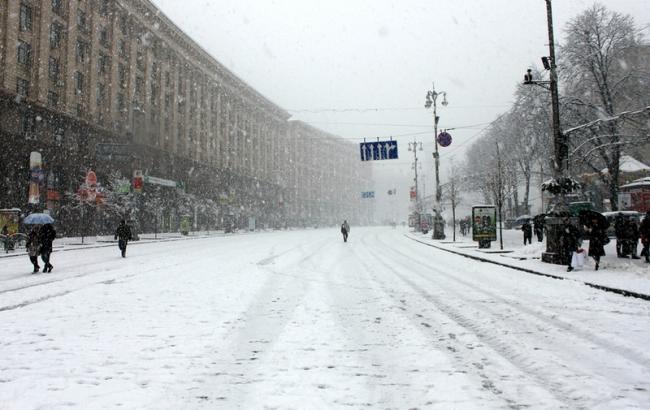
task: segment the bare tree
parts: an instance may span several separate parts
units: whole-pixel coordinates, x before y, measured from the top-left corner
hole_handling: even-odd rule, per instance
[[[602,5],[596,4],[573,19],[566,26],[567,35],[565,45],[561,47],[561,73],[566,89],[569,114],[564,116],[574,125],[585,123],[598,119],[608,118],[612,119],[597,127],[587,128],[588,132],[579,134],[582,141],[574,141],[584,149],[582,155],[585,165],[597,172],[608,188],[610,202],[613,210],[617,210],[619,170],[622,147],[626,142],[621,130],[621,124],[616,118],[616,114],[624,110],[634,108],[639,100],[633,97],[634,91],[638,86],[643,75],[638,69],[626,63],[626,57],[641,45],[640,31],[636,27],[632,17],[608,10]],[[600,170],[604,165],[610,171],[606,174],[601,174]]]

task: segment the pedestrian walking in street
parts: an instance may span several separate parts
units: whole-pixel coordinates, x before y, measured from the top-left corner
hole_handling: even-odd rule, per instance
[[[625,221],[624,230],[624,235],[625,239],[623,247],[624,250],[623,253],[625,257],[629,256],[633,259],[641,259],[638,255],[638,251],[639,231],[638,226],[635,220],[629,217],[627,217]]]
[[[348,234],[349,236],[350,229],[349,225],[346,220],[344,220],[342,225],[341,226],[341,234],[342,232],[344,242],[347,242]]]
[[[533,229],[536,236],[538,240],[538,242],[542,242],[543,240],[544,223],[545,214],[541,214],[534,217],[533,222]]]
[[[572,256],[573,252],[577,252],[580,245],[580,235],[578,230],[571,222],[570,218],[566,217],[563,222],[562,231],[560,236],[561,246],[560,248],[563,250],[564,254],[562,255],[565,263],[567,266],[567,271],[570,272],[574,269],[571,265]]]
[[[126,250],[128,243],[128,241],[132,239],[132,235],[130,226],[126,224],[126,220],[121,220],[116,230],[114,238],[118,240],[118,246],[121,252],[123,259],[126,255]]]
[[[33,226],[28,236],[26,243],[26,250],[29,256],[30,261],[33,265],[33,273],[37,273],[40,271],[40,267],[38,263],[38,256],[40,252],[39,233],[37,226]]]
[[[622,250],[625,238],[624,239],[625,233],[624,234],[625,226],[625,216],[620,212],[615,216],[614,228],[616,239],[616,249],[617,257],[623,257],[623,253]]]
[[[588,256],[593,257],[595,261],[595,270],[599,270],[599,264],[601,257],[605,255],[604,247],[609,241],[606,231],[598,222],[598,221],[594,219],[591,224],[591,226],[589,229],[589,249]]]
[[[528,245],[532,243],[532,228],[529,221],[525,220],[521,228],[523,232],[524,246],[528,241]]]
[[[5,252],[8,253],[9,251],[9,235],[8,228],[5,224],[0,232],[1,238],[3,242]]]
[[[44,264],[43,272],[47,273],[52,271],[53,266],[50,262],[51,253],[52,253],[53,242],[56,237],[56,232],[50,223],[44,225],[40,228],[38,238],[39,236],[40,250],[41,258]]]
[[[639,229],[639,233],[643,247],[640,255],[645,257],[645,262],[650,264],[650,211],[647,211],[644,218],[641,222]]]

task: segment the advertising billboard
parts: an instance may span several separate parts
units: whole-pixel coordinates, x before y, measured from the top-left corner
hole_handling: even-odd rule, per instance
[[[473,241],[496,241],[497,237],[497,227],[496,206],[472,206],[472,229]]]

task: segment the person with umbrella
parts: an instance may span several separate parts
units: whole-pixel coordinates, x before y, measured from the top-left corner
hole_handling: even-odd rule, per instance
[[[528,245],[532,243],[532,228],[528,219],[526,219],[522,225],[521,229],[523,232],[523,238],[524,244],[525,246],[528,241]]]
[[[578,229],[571,223],[571,219],[568,217],[566,217],[563,222],[562,231],[560,236],[561,248],[564,252],[564,260],[568,266],[566,271],[570,272],[574,269],[571,265],[572,254],[577,251],[580,245],[580,234]]]
[[[606,231],[607,227],[600,223],[596,219],[592,219],[590,228],[589,251],[588,255],[594,258],[595,262],[595,270],[599,269],[600,258],[605,255],[604,247],[609,241]]]
[[[34,267],[33,273],[38,273],[40,269],[38,262],[38,256],[40,252],[39,234],[39,230],[37,226],[33,226],[28,236],[26,243],[26,250],[28,253],[30,260]]]
[[[56,237],[56,232],[51,223],[47,223],[41,227],[39,231],[39,240],[40,246],[41,258],[44,264],[43,272],[47,273],[52,271],[53,266],[50,262],[50,257],[52,252],[53,242]]]

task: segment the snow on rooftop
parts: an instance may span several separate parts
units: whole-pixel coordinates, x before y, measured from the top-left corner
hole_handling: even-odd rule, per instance
[[[643,163],[628,155],[621,155],[619,167],[619,171],[626,173],[631,173],[643,171],[650,171],[650,167]],[[601,170],[601,173],[605,174],[609,172],[607,167]]]

